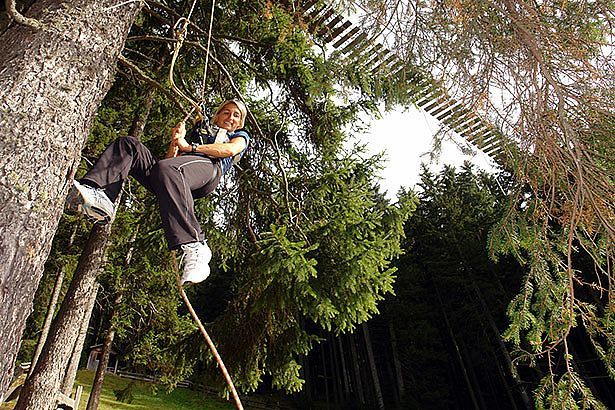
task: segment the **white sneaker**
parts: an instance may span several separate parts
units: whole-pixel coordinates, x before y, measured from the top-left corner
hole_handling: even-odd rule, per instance
[[[183,273],[180,282],[182,286],[186,283],[190,283],[195,284],[203,281],[210,275],[210,269],[208,264],[211,259],[212,255],[211,251],[205,241],[201,242],[194,242],[182,245],[181,248],[184,253],[182,258],[183,262]]]
[[[77,181],[73,181],[73,186],[66,200],[67,207],[70,211],[82,213],[97,223],[105,224],[111,221],[115,214],[115,205],[107,196],[103,190],[99,188],[95,188],[82,184]]]

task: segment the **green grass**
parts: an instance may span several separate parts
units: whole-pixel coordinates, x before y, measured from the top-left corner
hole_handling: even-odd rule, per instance
[[[99,410],[117,409],[126,410],[176,410],[194,410],[199,409],[218,410],[233,409],[232,403],[198,392],[183,388],[176,389],[168,394],[163,386],[152,383],[137,381],[134,390],[134,399],[131,404],[118,402],[115,397],[114,390],[124,389],[131,381],[107,373],[104,384],[99,406]],[[84,386],[84,391],[81,398],[80,410],[85,410],[90,391],[94,372],[80,371],[76,383]]]
[[[134,390],[134,399],[131,404],[118,402],[115,397],[114,390],[119,390],[124,388],[132,381],[118,377],[111,374],[106,374],[98,410],[204,410],[221,410],[234,409],[232,403],[219,398],[183,388],[175,389],[172,393],[167,393],[163,386],[152,383],[137,381]],[[83,386],[83,390],[79,410],[85,410],[89,396],[94,373],[83,370],[78,373],[76,384]],[[2,410],[8,410],[13,408],[15,402],[1,405]]]

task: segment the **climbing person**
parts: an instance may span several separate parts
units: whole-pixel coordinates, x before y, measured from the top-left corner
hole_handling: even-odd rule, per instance
[[[193,127],[187,138],[184,122],[180,122],[172,131],[172,137],[164,160],[157,160],[148,149],[134,136],[120,137],[110,144],[86,174],[80,180],[76,181],[67,198],[67,210],[75,212],[80,212],[98,223],[108,223],[115,215],[115,201],[120,191],[123,181],[130,175],[157,196],[165,237],[171,250],[179,249],[183,251],[183,271],[180,283],[199,283],[209,276],[209,262],[212,255],[195,215],[194,200],[212,193],[225,173],[242,157],[251,137],[243,128],[247,112],[245,105],[236,98],[223,102],[216,110],[209,125],[202,120]]]

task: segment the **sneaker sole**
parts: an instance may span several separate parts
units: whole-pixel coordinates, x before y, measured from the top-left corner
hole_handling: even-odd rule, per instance
[[[71,189],[66,200],[66,208],[69,214],[82,214],[89,220],[94,223],[101,224],[108,224],[111,220],[111,216],[106,212],[98,207],[90,206],[84,206],[84,198],[78,186],[74,185],[75,189]]]

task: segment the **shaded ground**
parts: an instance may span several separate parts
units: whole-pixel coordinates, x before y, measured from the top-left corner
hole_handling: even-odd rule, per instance
[[[235,409],[232,404],[221,399],[183,388],[179,388],[170,393],[166,392],[164,388],[152,383],[136,381],[133,391],[133,400],[131,404],[118,402],[115,397],[114,390],[122,390],[132,381],[109,374],[106,376],[99,406],[99,410],[192,410],[200,409],[219,410]],[[86,370],[79,372],[76,384],[84,386],[79,409],[85,410],[90,391],[94,373]],[[11,410],[16,402],[9,403],[5,403],[0,406],[0,410]]]

